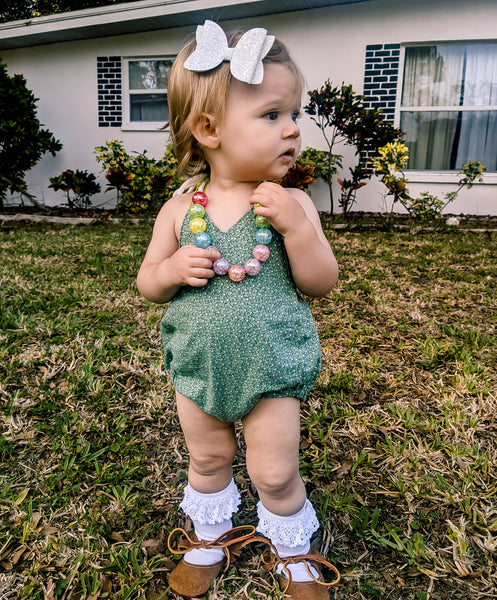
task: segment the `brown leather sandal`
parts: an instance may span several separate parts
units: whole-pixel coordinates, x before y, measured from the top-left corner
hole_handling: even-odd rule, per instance
[[[240,526],[231,529],[213,541],[198,540],[194,534],[190,535],[181,528],[173,529],[168,538],[168,549],[174,554],[184,554],[193,549],[203,548],[208,549],[218,548],[224,550],[225,558],[213,565],[206,566],[190,564],[183,558],[173,570],[169,577],[169,586],[174,593],[185,598],[203,596],[208,590],[226,562],[224,570],[228,569],[232,560],[240,554],[243,547],[255,540],[255,526]]]
[[[263,567],[267,570],[276,569],[278,563],[282,565],[282,574],[278,574],[278,581],[282,592],[293,600],[329,600],[328,588],[336,586],[340,581],[340,574],[337,568],[323,557],[316,551],[311,549],[310,554],[294,556],[286,558],[280,558],[276,550],[273,545],[269,543],[270,549],[263,556]],[[302,582],[297,582],[293,581],[291,572],[288,568],[288,564],[295,564],[303,561],[307,571],[312,579],[312,581]],[[321,565],[331,569],[336,576],[335,580],[330,583],[325,582],[322,574]],[[318,572],[318,578],[315,577],[310,568],[309,564],[313,566]]]

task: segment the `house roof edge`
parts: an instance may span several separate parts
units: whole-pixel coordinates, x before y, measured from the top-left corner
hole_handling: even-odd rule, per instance
[[[74,40],[125,34],[156,29],[164,29],[196,24],[213,14],[220,20],[240,18],[275,13],[370,1],[372,0],[305,0],[304,2],[296,0],[244,0],[237,2],[230,0],[141,0],[137,2],[124,3],[54,14],[24,20],[0,23],[0,50],[4,50]]]

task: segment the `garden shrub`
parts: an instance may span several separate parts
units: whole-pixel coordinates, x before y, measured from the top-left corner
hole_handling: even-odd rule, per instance
[[[369,163],[371,157],[376,155],[380,147],[401,137],[401,132],[386,120],[379,109],[366,109],[363,105],[363,96],[356,94],[351,85],[342,85],[334,88],[328,79],[321,88],[308,92],[310,103],[303,108],[321,130],[328,149],[323,151],[308,148],[304,152],[304,160],[315,160],[317,168],[315,175],[324,180],[328,187],[330,198],[330,213],[334,214],[334,202],[332,188],[332,180],[342,166],[342,156],[332,152],[337,143],[344,143],[354,148],[357,162],[353,168],[349,168],[350,176],[337,178],[341,191],[339,203],[345,218],[356,200],[357,191],[367,183],[373,173]]]
[[[99,146],[95,148],[97,162],[101,163],[106,171],[105,177],[108,182],[107,191],[116,189],[116,211],[128,215],[155,215],[170,197],[175,189],[180,186],[183,180],[177,173],[177,161],[171,145],[167,146],[163,157],[158,160],[147,156],[146,151],[128,153],[120,140],[106,141],[106,146]]]
[[[309,186],[316,182],[316,178],[314,175],[316,168],[310,164],[306,164],[301,160],[301,156],[299,156],[296,162],[288,171],[284,177],[275,181],[284,187],[291,188],[296,188],[307,192]]]
[[[306,147],[299,155],[297,162],[303,166],[310,166],[314,168],[313,175],[316,179],[320,179],[324,181],[330,190],[330,195],[333,177],[338,174],[340,168],[342,168],[342,155],[332,153],[328,151],[320,150],[310,147]]]
[[[399,201],[413,219],[421,221],[432,221],[440,218],[447,205],[455,200],[463,187],[471,188],[476,180],[481,180],[486,167],[478,161],[471,161],[463,166],[459,172],[462,176],[458,182],[458,188],[451,192],[445,193],[443,200],[427,192],[422,192],[418,198],[412,198],[407,187],[408,181],[404,172],[409,160],[409,151],[406,145],[398,140],[379,148],[378,155],[371,163],[375,172],[387,189],[387,194],[393,197],[391,212],[393,212],[394,206]]]
[[[0,60],[0,207],[3,207],[3,202],[8,192],[23,194],[36,204],[34,197],[26,192],[25,173],[35,166],[46,152],[54,156],[62,148],[62,144],[48,129],[44,129],[37,117],[37,99],[31,91],[26,87],[26,79],[20,74],[9,76],[7,72],[7,65]]]
[[[67,204],[71,209],[76,209],[89,208],[91,204],[90,196],[100,192],[101,186],[96,181],[96,176],[92,173],[88,173],[88,171],[72,170],[68,169],[59,175],[54,177],[49,178],[50,183],[49,187],[56,191],[61,190],[66,192]]]

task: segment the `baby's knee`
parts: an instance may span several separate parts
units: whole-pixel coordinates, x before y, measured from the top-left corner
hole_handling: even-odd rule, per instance
[[[292,465],[272,465],[267,467],[258,466],[254,466],[249,472],[252,481],[258,491],[259,495],[268,496],[274,498],[284,498],[288,495],[293,493],[295,489],[300,483],[300,476],[297,468]]]
[[[231,467],[235,456],[235,448],[217,449],[214,451],[199,452],[190,455],[190,466],[198,475],[207,476],[213,476]]]

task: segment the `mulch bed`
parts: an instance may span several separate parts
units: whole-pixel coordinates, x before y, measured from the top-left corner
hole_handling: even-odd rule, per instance
[[[458,228],[463,229],[490,230],[497,230],[497,215],[464,215],[444,214],[442,220],[438,222],[420,223],[413,222],[407,214],[395,213],[394,214],[357,211],[349,213],[344,220],[341,215],[330,216],[327,212],[321,213],[323,225],[326,229],[331,228],[345,229],[366,227],[381,228],[423,226],[447,227],[446,222],[449,217],[456,217],[459,221]],[[124,216],[111,209],[90,208],[86,209],[71,209],[66,206],[47,207],[29,206],[7,206],[0,209],[0,221],[5,215],[7,219],[14,217],[21,220],[24,216],[28,221],[32,217],[46,217],[49,221],[53,216],[55,222],[59,218],[72,218],[89,219],[103,221],[120,218]],[[149,217],[154,219],[154,214]]]

